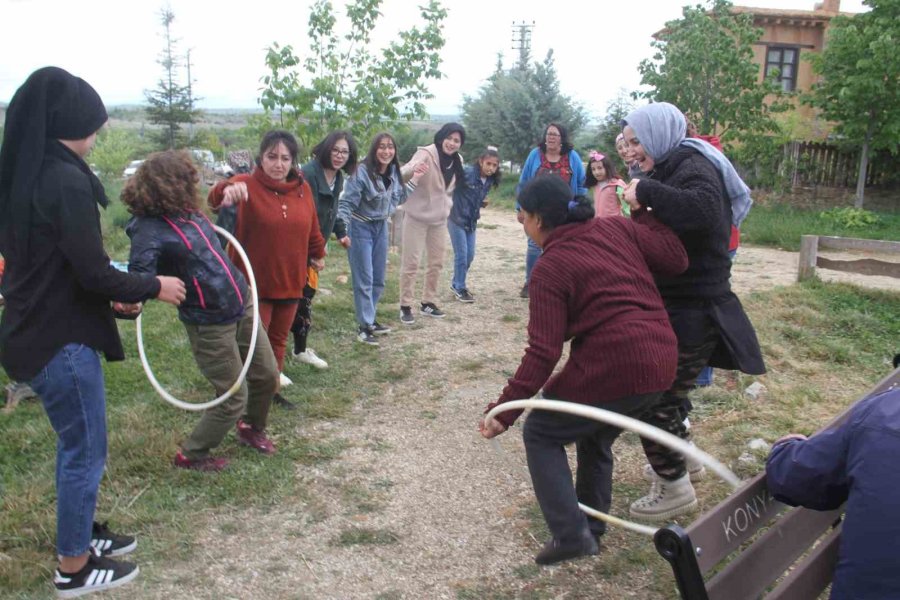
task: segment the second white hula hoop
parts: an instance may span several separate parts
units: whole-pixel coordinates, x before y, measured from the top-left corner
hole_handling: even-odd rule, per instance
[[[713,457],[678,437],[640,420],[593,406],[555,400],[536,399],[510,401],[497,405],[484,416],[486,421],[503,412],[520,409],[536,409],[567,413],[605,423],[622,429],[631,431],[674,450],[708,467],[722,479],[736,489],[741,485],[741,480],[729,469]],[[591,516],[623,528],[650,536],[654,535],[658,528],[618,518],[579,503],[581,510]]]
[[[136,321],[137,346],[143,368],[152,386],[161,397],[174,406],[189,411],[202,411],[217,406],[232,396],[239,390],[245,379],[255,352],[260,323],[258,295],[254,274],[249,260],[242,246],[228,231],[214,224],[214,230],[225,238],[238,253],[246,269],[248,283],[253,303],[253,325],[250,342],[242,368],[236,381],[225,393],[210,401],[201,403],[191,403],[178,399],[163,388],[155,376],[147,358],[143,342],[142,323],[141,314]]]

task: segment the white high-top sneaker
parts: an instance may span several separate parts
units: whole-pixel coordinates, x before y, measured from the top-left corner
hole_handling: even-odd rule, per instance
[[[685,457],[686,469],[690,477],[690,482],[695,483],[700,481],[704,478],[705,472],[705,466],[698,461],[690,457]],[[658,477],[657,476],[648,462],[643,468],[642,475],[645,480],[651,482]],[[694,442],[692,440],[689,445],[694,446]]]
[[[651,485],[650,493],[632,503],[629,512],[632,517],[653,521],[666,521],[689,512],[697,507],[696,496],[688,475],[687,474],[674,481],[669,481],[658,477]]]
[[[324,369],[328,368],[328,363],[314,352],[311,348],[307,348],[304,352],[296,353],[292,353],[293,358],[297,361],[303,363],[308,364],[318,369]]]

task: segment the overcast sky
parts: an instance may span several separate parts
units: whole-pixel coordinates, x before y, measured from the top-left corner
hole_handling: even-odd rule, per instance
[[[651,54],[651,35],[668,20],[679,17],[684,2],[676,0],[572,0],[556,4],[542,0],[443,0],[450,7],[444,30],[443,79],[429,84],[436,98],[427,104],[432,114],[457,114],[464,94],[474,95],[494,69],[497,53],[503,53],[507,67],[517,56],[512,47],[512,22],[533,22],[532,57],[543,58],[549,48],[553,48],[562,91],[580,101],[592,115],[600,116],[620,88],[635,89],[639,86],[638,63]],[[154,87],[162,71],[156,62],[163,45],[159,13],[165,0],[0,0],[0,17],[4,26],[0,41],[0,100],[7,102],[32,70],[47,65],[60,66],[92,83],[108,105],[143,103],[143,90]],[[203,108],[247,108],[256,107],[261,75],[265,75],[264,54],[270,43],[290,44],[302,59],[309,48],[306,35],[309,0],[291,0],[279,2],[172,0],[168,3],[175,14],[174,30],[182,53],[190,48],[195,89]],[[384,0],[375,39],[379,45],[418,20],[417,0]],[[745,5],[811,10],[815,0],[751,0]],[[863,11],[862,0],[843,0],[841,10],[851,12]],[[345,2],[338,0],[334,3],[340,12]]]

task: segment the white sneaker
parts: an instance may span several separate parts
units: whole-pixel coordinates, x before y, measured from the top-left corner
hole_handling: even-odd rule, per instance
[[[653,521],[667,521],[691,511],[697,507],[697,501],[694,489],[687,474],[673,482],[658,477],[652,484],[649,494],[637,500],[631,504],[629,512],[632,517]]]
[[[328,368],[328,363],[317,355],[311,348],[308,348],[303,352],[291,354],[295,360],[302,363],[308,364],[318,369],[324,369]]]
[[[285,387],[289,386],[293,384],[292,380],[282,373],[280,373],[280,379],[279,377],[280,385],[281,387]]]

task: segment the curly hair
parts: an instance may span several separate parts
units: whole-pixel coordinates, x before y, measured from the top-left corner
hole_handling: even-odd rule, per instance
[[[121,194],[121,199],[131,213],[137,217],[175,215],[197,210],[201,201],[198,191],[198,172],[187,152],[170,150],[151,154],[140,166],[126,184]]]

